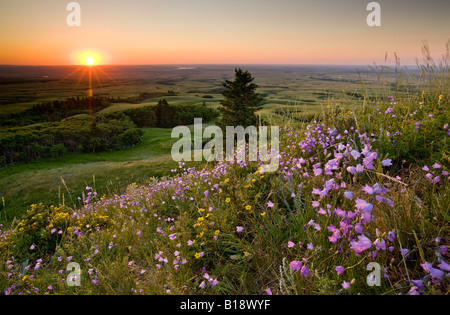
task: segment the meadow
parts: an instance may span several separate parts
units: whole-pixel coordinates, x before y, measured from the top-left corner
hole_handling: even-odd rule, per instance
[[[168,166],[172,164],[169,157],[171,145],[170,130],[156,129],[146,129],[143,142],[135,148],[94,154],[69,153],[61,157],[52,158],[0,168],[0,197],[4,201],[0,205],[0,220],[12,221],[14,217],[20,217],[32,203],[42,203],[48,206],[57,204],[69,194],[79,196],[83,188],[96,177],[98,190],[101,194],[124,191],[127,185],[136,182],[141,183],[153,176],[167,175],[167,172],[154,171],[157,167],[145,168],[145,173],[138,168],[132,173],[126,168],[125,176],[121,176],[122,164],[113,164],[144,160],[151,165],[151,158],[157,158],[159,162],[165,155]],[[362,98],[362,93],[374,93],[379,88],[373,85],[376,80],[376,74],[365,67],[331,66],[247,66],[254,75],[259,86],[258,92],[265,98],[265,104],[259,113],[269,124],[282,125],[305,125],[330,104],[350,103]],[[221,85],[225,79],[232,79],[234,68],[230,66],[202,66],[185,67],[181,66],[103,66],[95,72],[93,84],[94,91],[96,96],[130,98],[142,93],[163,94],[172,89],[177,96],[159,96],[136,103],[113,103],[98,113],[103,114],[134,108],[156,105],[161,99],[165,99],[172,105],[202,105],[204,101],[208,107],[217,108],[221,98]],[[23,112],[39,102],[57,100],[72,97],[86,97],[88,84],[86,68],[77,66],[57,67],[40,67],[0,66],[0,117]],[[103,169],[108,169],[113,175],[116,168],[118,175],[102,181]],[[370,87],[362,86],[363,82],[370,83]],[[66,181],[66,188],[61,179]],[[357,73],[360,68],[362,74]]]
[[[5,294],[313,294],[448,294],[450,286],[448,261],[450,190],[449,66],[447,59],[438,64],[427,63],[412,73],[395,68],[387,74],[384,69],[362,75],[347,67],[249,67],[266,102],[260,113],[265,121],[281,126],[280,167],[276,173],[261,173],[261,162],[177,164],[170,160],[170,129],[145,129],[144,142],[130,149],[93,154],[70,154],[57,159],[9,166],[0,170],[4,204],[0,216],[3,224],[0,228],[0,290]],[[149,68],[134,68],[133,82],[117,69],[104,69],[115,81],[96,87],[104,94],[124,97],[149,92],[173,90],[178,96],[164,97],[170,102],[214,106],[220,101],[220,82],[230,78],[233,69],[225,66],[205,67],[200,70],[157,67],[149,80]],[[21,84],[6,82],[2,97],[20,96]],[[140,104],[114,103],[108,111],[153,104],[160,99],[149,99]],[[8,112],[25,108],[35,101],[22,99],[18,103],[1,105]],[[40,90],[32,97],[41,98],[54,84],[47,82],[31,82]],[[73,85],[58,81],[67,87],[56,90],[51,97],[65,97]],[[75,262],[81,267],[78,273],[67,266]],[[372,266],[379,266],[379,274],[373,272]]]

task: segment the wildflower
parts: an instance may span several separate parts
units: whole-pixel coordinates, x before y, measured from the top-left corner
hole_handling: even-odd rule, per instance
[[[418,288],[417,286],[413,286],[407,294],[412,296],[415,295],[420,295],[419,291],[418,293]]]
[[[301,275],[305,277],[308,277],[310,274],[308,267],[305,264],[301,269]]]
[[[433,166],[433,168],[438,169],[442,168],[440,167],[442,166],[437,163],[436,162]]]
[[[273,204],[270,200],[267,205],[267,207],[272,208],[274,207],[274,202]]]
[[[288,248],[293,248],[295,245],[296,244],[290,241],[288,243]]]
[[[445,273],[441,270],[433,268],[431,263],[426,262],[423,264],[421,264],[422,268],[431,275],[434,280],[436,278],[441,279]]]
[[[197,252],[195,255],[195,258],[198,259],[201,257],[201,254]]]
[[[372,242],[367,237],[363,235],[359,235],[358,237],[358,241],[353,241],[349,244],[351,244],[351,249],[354,250],[356,255],[358,255],[362,253],[363,251],[368,249],[372,247]]]
[[[442,269],[440,270],[450,271],[450,265],[444,261],[442,261],[441,264],[438,265],[438,268]]]
[[[344,193],[344,197],[350,200],[354,199],[353,198],[353,193],[350,191],[345,191]]]
[[[292,270],[297,271],[299,271],[302,267],[302,263],[298,261],[293,261],[288,265],[290,266]]]
[[[232,200],[230,198],[226,198],[225,201],[227,203],[228,203]]]
[[[264,217],[266,214],[266,212],[261,213],[260,215]]]
[[[336,266],[335,269],[336,270],[338,275],[342,274],[345,270],[345,268],[341,266]]]
[[[343,281],[342,286],[345,290],[349,290],[350,288],[350,283],[345,281]]]
[[[307,244],[307,249],[309,250],[313,250],[314,248],[313,244],[312,243],[308,243],[310,244]]]
[[[236,229],[237,233],[241,233],[244,229],[243,227],[237,226]]]
[[[392,159],[388,159],[384,160],[381,162],[382,166],[392,166]]]
[[[270,288],[268,288],[264,291],[268,294],[266,295],[272,295],[272,292]]]
[[[247,210],[251,210],[252,206],[251,208],[251,205],[248,205],[244,208]]]

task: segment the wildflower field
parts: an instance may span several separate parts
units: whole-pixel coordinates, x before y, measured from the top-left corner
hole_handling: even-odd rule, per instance
[[[366,98],[348,105],[331,105],[311,122],[280,128],[280,166],[276,173],[262,173],[261,162],[228,162],[200,163],[192,167],[180,162],[177,169],[167,170],[168,176],[150,181],[144,185],[130,185],[123,195],[102,196],[92,187],[86,187],[79,207],[31,205],[24,217],[8,226],[0,226],[0,289],[3,294],[127,294],[188,295],[339,294],[448,294],[450,289],[449,217],[450,199],[450,84],[448,64],[422,66],[422,75],[415,84],[398,80],[377,98]],[[67,266],[76,262],[80,268],[78,274]],[[375,275],[373,266],[380,266],[380,279]]]

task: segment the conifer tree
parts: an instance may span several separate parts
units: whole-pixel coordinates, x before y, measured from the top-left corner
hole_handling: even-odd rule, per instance
[[[228,126],[242,126],[245,128],[249,126],[256,126],[258,123],[258,118],[255,113],[261,108],[258,108],[262,105],[263,99],[256,93],[257,85],[253,83],[254,79],[250,73],[239,68],[240,69],[235,69],[235,80],[233,81],[226,80],[223,86],[225,89],[222,93],[225,99],[220,102],[219,112],[221,113],[221,119],[218,125],[222,128]]]

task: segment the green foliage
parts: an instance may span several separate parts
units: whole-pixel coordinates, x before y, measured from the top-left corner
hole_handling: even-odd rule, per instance
[[[31,109],[18,113],[14,113],[0,120],[0,127],[24,126],[44,122],[56,122],[68,117],[83,114],[90,114],[95,113],[109,106],[109,100],[104,97],[95,97],[91,100],[88,98],[67,98],[65,101],[57,100],[35,104]]]
[[[133,122],[128,118],[106,120],[88,116],[85,120],[76,118],[68,119],[62,122],[46,123],[37,124],[24,127],[17,127],[8,129],[4,129],[0,135],[0,155],[5,157],[5,163],[11,164],[49,157],[55,158],[60,156],[67,152],[96,152],[133,146],[139,143],[142,136],[142,131],[136,130]]]
[[[223,128],[227,126],[242,126],[245,128],[249,126],[254,126],[258,124],[256,113],[262,104],[262,98],[255,92],[258,87],[256,84],[252,83],[254,79],[250,73],[239,68],[240,69],[235,69],[235,80],[233,81],[226,80],[223,86],[225,89],[222,93],[225,99],[220,102],[219,112],[221,113],[221,118],[219,125]]]

